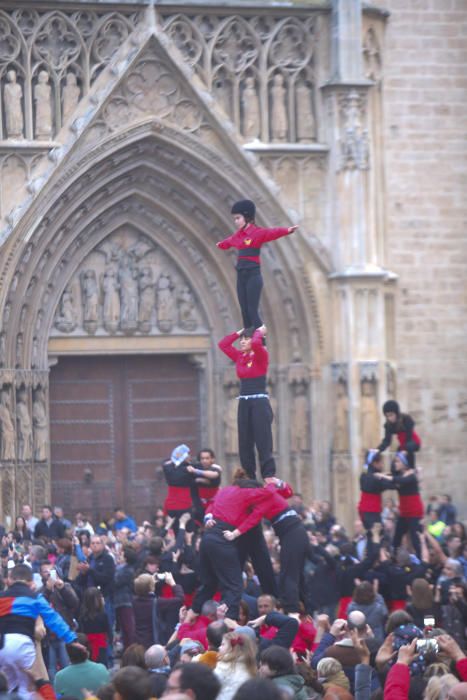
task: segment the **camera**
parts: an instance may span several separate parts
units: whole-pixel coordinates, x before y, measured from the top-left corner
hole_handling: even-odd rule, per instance
[[[156,580],[161,581],[165,581],[166,577],[166,574],[164,573],[157,573],[156,576]]]
[[[439,650],[439,646],[437,640],[433,638],[427,639],[421,639],[417,640],[416,646],[417,652],[425,654],[431,653],[433,654],[437,654]]]
[[[432,616],[425,616],[424,619],[424,627],[434,627],[435,625],[435,618]]]

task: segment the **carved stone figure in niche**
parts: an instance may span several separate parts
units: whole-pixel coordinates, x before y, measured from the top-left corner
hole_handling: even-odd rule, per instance
[[[307,389],[307,383],[302,381],[298,383],[294,384],[293,388],[294,398],[293,397],[291,424],[292,431],[291,436],[291,448],[293,452],[300,453],[309,450],[308,408]]]
[[[23,337],[23,332],[22,334],[21,332],[17,334],[16,341],[16,353],[15,358],[17,368],[22,366],[23,350],[24,346]]]
[[[379,433],[380,429],[376,394],[376,382],[364,379],[361,384],[361,441],[362,447],[366,450],[377,444],[379,439]]]
[[[0,392],[0,459],[3,461],[11,461],[15,460],[16,453],[15,446],[15,431],[11,407],[10,393],[5,389]]]
[[[76,313],[74,308],[72,290],[67,287],[64,291],[61,298],[59,308],[58,315],[56,316],[55,325],[57,329],[63,332],[68,333],[72,332],[76,327]]]
[[[167,333],[171,331],[174,323],[175,309],[173,292],[175,287],[172,283],[171,278],[167,275],[162,274],[159,278],[157,285],[157,318],[159,330],[162,332]]]
[[[28,396],[26,390],[20,390],[17,395],[16,412],[18,447],[18,460],[23,462],[28,461],[32,458],[33,441],[32,440],[32,424],[28,406]]]
[[[118,330],[120,319],[120,300],[118,290],[119,287],[115,272],[113,268],[107,268],[101,278],[101,283],[103,295],[103,321],[105,329],[112,334]]]
[[[45,394],[43,389],[39,387],[35,392],[33,400],[33,426],[34,430],[33,435],[33,442],[34,460],[38,462],[42,462],[47,460],[47,443],[48,439],[46,406],[45,399]]]
[[[23,139],[24,122],[22,104],[23,91],[21,86],[17,82],[17,75],[15,70],[9,70],[7,73],[7,83],[4,88],[4,101],[6,125],[6,134],[8,138],[15,139]]]
[[[195,301],[192,292],[188,286],[184,286],[181,290],[178,297],[179,323],[180,327],[188,331],[192,331],[196,329],[197,325],[197,319],[195,305]]]
[[[286,141],[288,130],[288,119],[286,105],[286,89],[284,86],[284,77],[279,73],[274,76],[271,91],[271,132],[273,141]]]
[[[66,76],[66,83],[63,89],[62,95],[63,103],[62,123],[66,122],[77,106],[80,98],[80,89],[77,83],[77,79],[75,73],[69,72]]]
[[[119,271],[119,278],[120,300],[121,312],[120,314],[122,330],[129,331],[136,330],[138,322],[138,271],[131,266],[127,260],[127,264],[123,264]]]
[[[336,385],[336,402],[335,425],[333,447],[334,452],[349,452],[349,402],[347,394],[347,385],[345,381],[339,380]]]
[[[313,110],[312,91],[306,82],[299,82],[296,87],[296,109],[297,131],[297,139],[301,142],[308,142],[315,139],[315,122]]]
[[[94,270],[89,269],[82,272],[80,276],[83,301],[83,321],[84,329],[89,333],[95,333],[97,329],[98,319],[99,295],[97,283],[96,274]]]
[[[43,70],[39,72],[38,81],[34,89],[35,113],[35,137],[39,140],[49,140],[52,136],[52,115],[51,92],[51,88],[49,84],[49,74]]]
[[[259,99],[256,90],[255,81],[254,77],[248,76],[245,81],[245,86],[242,97],[243,111],[243,117],[244,121],[243,126],[243,134],[246,140],[258,139],[260,135],[260,108]]]
[[[140,273],[139,280],[139,312],[138,316],[139,324],[139,329],[143,332],[148,333],[151,328],[151,320],[155,302],[155,297],[153,273],[152,268],[148,266],[143,268]]]
[[[224,412],[224,428],[225,450],[227,455],[236,455],[238,452],[238,443],[237,430],[238,432],[237,420],[238,408],[237,403],[234,399],[239,394],[236,385],[230,385],[228,392],[228,401],[226,410]]]

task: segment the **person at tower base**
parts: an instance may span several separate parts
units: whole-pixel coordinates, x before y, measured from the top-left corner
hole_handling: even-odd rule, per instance
[[[167,514],[176,519],[175,525],[175,529],[178,533],[178,523],[179,519],[183,514],[192,512],[192,489],[194,481],[193,475],[188,470],[188,466],[191,466],[190,449],[186,444],[180,444],[172,451],[171,458],[163,463],[163,470],[165,479],[168,485],[168,489],[166,498],[164,502],[164,509]]]
[[[403,452],[398,452],[394,460],[393,467],[393,482],[399,493],[399,517],[397,521],[393,543],[394,551],[400,547],[404,535],[408,533],[417,557],[421,560],[420,526],[420,522],[424,515],[424,508],[422,500],[420,496],[418,479],[415,470],[411,469],[409,464],[408,455]]]
[[[262,340],[266,333],[266,327],[262,326],[257,329],[252,328],[240,330],[225,337],[218,343],[219,347],[236,365],[236,373],[240,380],[240,392],[237,417],[238,428],[239,453],[241,465],[251,479],[255,479],[256,466],[255,445],[258,452],[262,475],[264,479],[275,476],[276,468],[273,452],[272,425],[273,414],[266,389],[267,373],[269,361],[268,351],[263,345]],[[233,343],[240,338],[240,350],[234,347]]]
[[[237,293],[242,315],[243,323],[245,328],[252,326],[257,329],[263,324],[259,314],[259,305],[263,282],[260,265],[261,246],[266,243],[288,235],[294,232],[298,226],[267,229],[258,227],[255,223],[256,208],[254,203],[250,200],[241,200],[234,204],[231,211],[237,230],[234,234],[216,244],[218,248],[225,250],[233,247],[239,250],[237,265]]]
[[[402,451],[407,453],[410,468],[415,468],[415,452],[419,451],[421,446],[421,439],[414,430],[415,422],[409,414],[401,413],[399,405],[395,400],[389,400],[384,403],[383,408],[383,413],[386,419],[384,427],[385,433],[384,437],[377,449],[382,452],[389,447],[393,436],[396,435],[399,442],[398,451]]]
[[[358,510],[362,523],[367,531],[371,531],[372,526],[376,523],[381,523],[382,501],[382,492],[387,489],[395,488],[394,484],[390,481],[381,479],[376,475],[381,474],[384,467],[383,460],[381,453],[375,450],[369,450],[366,460],[364,470],[360,477],[360,484],[361,494],[358,506]]]

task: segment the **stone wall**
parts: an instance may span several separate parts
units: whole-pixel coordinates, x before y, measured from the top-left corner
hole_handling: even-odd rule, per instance
[[[465,116],[467,107],[467,8],[464,0],[387,0],[376,3],[390,11],[386,29],[383,72],[384,76],[385,150],[387,190],[386,266],[399,275],[396,335],[396,351],[398,370],[398,395],[404,409],[409,409],[417,422],[425,444],[418,464],[424,468],[423,484],[425,496],[441,491],[451,493],[457,506],[467,515],[467,479],[465,468],[467,445],[467,237],[467,145]]]

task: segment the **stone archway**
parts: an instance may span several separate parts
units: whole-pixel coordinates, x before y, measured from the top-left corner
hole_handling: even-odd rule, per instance
[[[233,263],[214,246],[230,227],[229,211],[231,202],[248,191],[258,204],[262,222],[269,225],[284,219],[282,211],[255,175],[217,156],[194,139],[152,119],[109,138],[91,152],[77,153],[45,187],[35,206],[30,209],[12,233],[0,278],[9,292],[5,293],[0,337],[2,350],[1,385],[6,411],[18,418],[14,457],[2,461],[3,515],[14,515],[14,504],[30,500],[39,506],[50,494],[50,461],[48,431],[48,353],[83,351],[87,343],[89,353],[96,339],[112,340],[112,352],[120,352],[128,337],[137,338],[141,352],[170,351],[179,346],[197,358],[206,397],[206,437],[224,459],[234,459],[229,436],[233,429],[229,413],[235,377],[215,348],[215,340],[240,324],[234,289]],[[263,304],[270,331],[271,374],[270,384],[277,412],[277,443],[282,473],[307,488],[318,481],[326,494],[325,481],[307,469],[313,454],[312,434],[319,432],[311,405],[321,381],[310,369],[319,366],[322,338],[315,302],[306,283],[300,247],[294,240],[284,240],[264,252],[263,263],[267,293]],[[122,230],[132,230],[133,243],[156,249],[180,271],[198,305],[195,312],[203,322],[201,333],[179,328],[176,334],[156,328],[112,328],[98,310],[101,335],[96,336],[81,310],[81,331],[67,330],[66,296],[70,283],[83,295],[82,267],[96,251],[112,257],[112,243]],[[32,450],[20,453],[19,446],[28,431],[27,416],[32,426]]]

